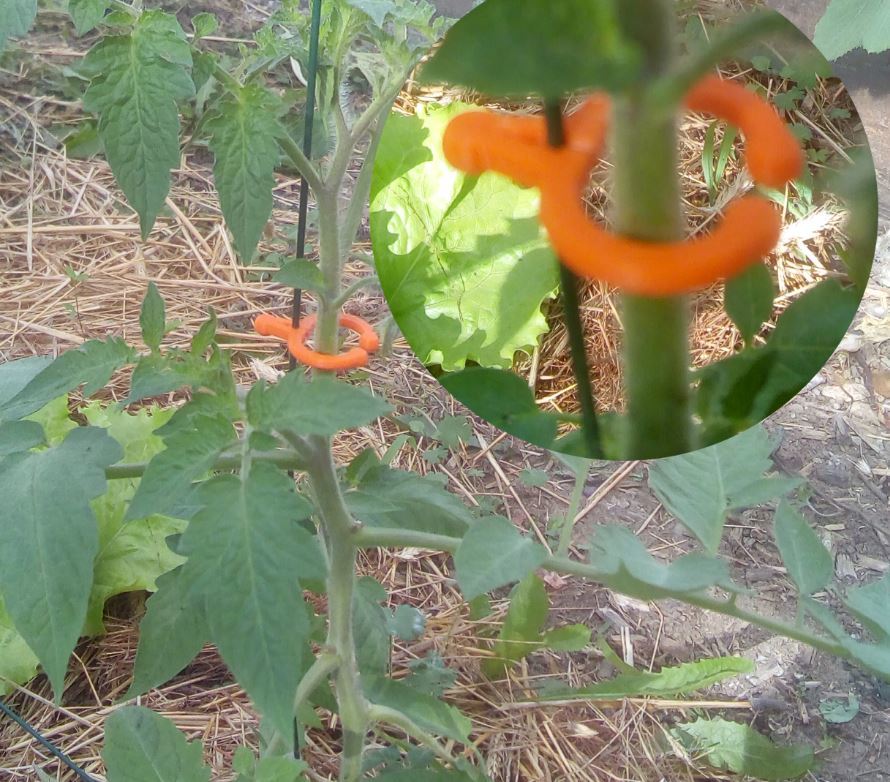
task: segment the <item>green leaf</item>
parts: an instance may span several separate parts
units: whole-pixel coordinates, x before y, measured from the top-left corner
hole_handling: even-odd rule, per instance
[[[816,45],[828,59],[835,60],[853,49],[861,47],[871,53],[877,53],[890,48],[890,6],[883,0],[832,0],[816,27],[814,41]]]
[[[57,696],[61,696],[68,659],[83,629],[93,574],[93,561],[98,549],[98,533],[90,501],[106,491],[105,468],[120,458],[120,447],[102,430],[83,426],[72,431],[60,446],[42,451],[13,454],[0,460],[0,494],[4,499],[4,511],[0,518],[0,592],[17,629],[40,660]]]
[[[820,283],[791,304],[779,318],[766,347],[776,355],[776,361],[755,402],[756,411],[765,410],[764,417],[792,398],[820,371],[842,339],[851,322],[859,304],[859,296],[852,288],[844,288],[835,278]]]
[[[250,756],[250,765],[247,769],[235,768],[241,773],[237,782],[294,782],[307,779],[302,773],[308,769],[307,764],[292,757],[276,756],[269,756],[257,759],[249,749],[240,746],[239,750],[244,749]]]
[[[752,344],[753,339],[765,321],[769,319],[773,309],[773,301],[775,294],[775,288],[769,268],[761,262],[751,266],[739,275],[726,282],[724,297],[725,309],[748,345]]]
[[[550,447],[557,433],[557,419],[538,409],[532,390],[522,378],[510,371],[477,367],[472,367],[440,377],[441,385],[458,400],[488,422],[516,437],[542,447]]]
[[[602,581],[615,590],[642,600],[652,600],[665,597],[681,597],[686,594],[699,592],[711,586],[719,586],[725,589],[736,590],[730,579],[725,561],[698,553],[693,553],[682,556],[668,564],[661,563],[647,551],[642,542],[627,528],[614,525],[596,527],[589,551],[591,565],[602,571]]]
[[[0,364],[0,411],[40,373],[52,363],[53,359],[48,356],[29,356],[29,357]]]
[[[236,433],[230,421],[224,415],[198,416],[191,420],[189,428],[180,430],[165,439],[166,448],[149,462],[126,514],[127,521],[167,512],[190,489],[192,482],[206,474],[213,466],[221,452],[236,439]]]
[[[285,262],[273,276],[274,281],[285,286],[312,291],[322,291],[325,287],[324,279],[318,264],[312,262],[305,259],[292,259]]]
[[[469,600],[505,585],[522,580],[530,573],[534,572],[548,554],[544,547],[522,534],[508,519],[498,516],[494,516],[478,522],[468,530],[454,556],[457,580],[465,599]]]
[[[860,712],[860,701],[854,692],[849,692],[846,702],[836,698],[821,700],[819,704],[819,710],[826,722],[833,724],[843,724],[851,721]]]
[[[436,424],[436,428],[433,437],[443,444],[446,448],[452,449],[456,449],[463,443],[470,443],[473,439],[473,431],[472,426],[469,420],[466,416],[460,416],[448,415]]]
[[[69,400],[67,395],[63,395],[27,417],[26,421],[37,423],[42,427],[47,445],[54,446],[60,444],[70,432],[79,425],[70,418],[69,407]]]
[[[802,745],[778,746],[762,735],[746,725],[732,722],[719,718],[709,720],[701,718],[691,723],[679,724],[670,733],[690,752],[701,753],[702,759],[715,768],[722,769],[764,780],[781,780],[800,777],[814,766],[813,749]]]
[[[135,360],[135,352],[120,339],[112,337],[105,341],[91,340],[76,348],[63,353],[39,372],[19,392],[0,407],[0,419],[5,420],[19,419],[37,411],[50,402],[83,385],[83,395],[90,396],[105,386],[115,371]]]
[[[181,672],[201,650],[210,637],[201,596],[196,590],[197,574],[192,569],[181,566],[157,578],[157,590],[146,602],[146,613],[141,621],[133,681],[124,698],[133,698],[165,683]]]
[[[29,450],[45,443],[44,431],[41,425],[35,421],[12,421],[5,423],[0,423],[0,457]]]
[[[449,668],[438,654],[431,652],[426,657],[409,661],[408,666],[411,672],[410,676],[403,680],[407,684],[417,690],[440,697],[449,689],[453,687],[457,679],[457,671]]]
[[[77,35],[81,36],[94,29],[102,20],[111,4],[108,0],[68,0],[68,11],[74,23]]]
[[[38,669],[39,661],[13,624],[11,619],[6,611],[2,597],[0,595],[0,696],[4,696],[13,691],[15,684],[25,684],[36,676]]]
[[[471,178],[454,169],[444,158],[441,138],[450,119],[472,108],[462,103],[420,109],[417,116],[390,115],[376,158],[371,195],[371,236],[378,277],[394,318],[419,359],[426,365],[439,364],[447,371],[463,368],[469,360],[485,366],[510,367],[517,351],[531,352],[548,327],[541,304],[554,296],[558,287],[558,265],[538,221],[539,197],[536,190],[520,188],[504,177],[491,173]]]
[[[401,604],[395,610],[389,623],[389,629],[394,636],[404,641],[414,641],[423,635],[426,625],[426,618],[423,613],[416,608],[407,604]]]
[[[727,516],[730,511],[766,502],[782,496],[800,484],[800,479],[784,477],[764,477],[764,473],[773,468],[771,455],[776,446],[764,428],[757,426],[731,439],[691,453],[659,460],[649,467],[649,483],[658,498],[671,513],[713,554],[718,548]]]
[[[194,88],[189,72],[192,65],[191,52],[187,39],[175,16],[159,11],[144,11],[129,34],[105,37],[90,50],[83,62],[83,73],[91,79],[84,96],[84,108],[99,116],[99,131],[107,158],[118,183],[131,205],[139,215],[143,238],[149,234],[169,192],[171,170],[180,164],[178,100],[193,96]]]
[[[467,507],[454,495],[445,490],[435,477],[391,469],[382,464],[366,471],[357,485],[346,492],[345,499],[351,513],[360,521],[368,526],[417,530],[456,537],[462,537],[473,522],[473,516]]]
[[[572,624],[559,627],[544,633],[542,637],[542,646],[553,651],[570,652],[582,651],[591,641],[591,629],[584,624]]]
[[[310,630],[308,614],[301,592],[299,578],[324,579],[324,558],[314,537],[297,522],[310,516],[312,507],[295,493],[291,478],[267,463],[255,462],[247,474],[218,476],[204,483],[200,491],[205,507],[193,518],[183,536],[178,552],[187,557],[186,571],[197,580],[195,588],[201,593],[211,636],[225,662],[265,717],[284,735],[292,729],[292,703],[300,675],[299,661],[305,650]]]
[[[166,332],[165,304],[154,282],[150,282],[147,292],[142,304],[140,315],[140,323],[144,344],[154,352],[158,351],[162,340]]]
[[[214,342],[218,324],[216,313],[211,309],[208,314],[208,318],[200,327],[192,339],[190,347],[190,353],[195,357],[200,357]]]
[[[253,256],[263,230],[271,215],[273,206],[274,171],[279,159],[279,148],[277,139],[283,132],[277,117],[282,105],[276,95],[258,84],[241,88],[237,95],[228,94],[218,105],[216,112],[205,124],[210,134],[210,145],[215,157],[214,178],[226,223],[233,235],[235,246],[243,263],[249,263]]]
[[[211,771],[202,762],[202,747],[200,741],[189,742],[171,721],[141,706],[130,706],[111,713],[106,723],[105,741],[102,752],[107,771],[108,782],[209,782]]]
[[[380,676],[365,678],[365,692],[370,702],[399,710],[411,719],[423,729],[456,741],[467,743],[472,724],[469,718],[463,715],[460,711],[433,697],[425,694],[401,682]]]
[[[497,97],[525,97],[534,93],[555,99],[572,91],[596,89],[617,90],[633,83],[640,73],[641,53],[621,34],[616,0],[572,0],[543,4],[536,0],[488,0],[462,18],[451,28],[440,48],[422,71],[424,83],[460,85]]]
[[[372,577],[362,577],[357,580],[353,603],[353,631],[355,638],[356,653],[360,670],[363,675],[386,674],[390,669],[391,634],[388,625],[391,619],[389,611],[381,605],[387,598],[387,591]]]
[[[844,602],[848,609],[875,634],[879,641],[890,640],[890,612],[888,608],[890,604],[890,574],[885,574],[882,578],[870,584],[849,589],[844,596]]]
[[[483,669],[488,676],[492,677],[502,674],[505,665],[520,660],[542,646],[542,630],[549,614],[549,601],[544,582],[532,572],[516,585],[511,594],[509,606],[505,620],[493,649],[494,655],[492,659],[484,661]]]
[[[728,678],[754,671],[754,665],[750,660],[740,657],[721,657],[704,659],[663,668],[657,673],[635,670],[621,673],[609,680],[578,688],[559,688],[547,691],[540,700],[610,700],[633,697],[677,697],[700,691]]]
[[[5,0],[0,7],[0,54],[5,49],[7,40],[11,37],[17,37],[25,35],[31,28],[36,18],[37,12],[37,0]]]
[[[192,19],[192,24],[196,38],[203,38],[214,34],[219,29],[219,23],[217,18],[213,13],[202,12],[195,15]]]
[[[795,584],[801,594],[808,595],[825,588],[834,576],[834,564],[832,556],[800,513],[783,499],[777,508],[774,519],[774,532],[777,544],[789,576]]]
[[[391,410],[388,404],[368,391],[328,377],[320,377],[308,380],[302,371],[296,370],[289,373],[275,385],[256,384],[248,396],[247,407],[250,422],[255,428],[282,431],[290,431],[297,434],[331,436],[345,429],[356,428],[370,423]]]

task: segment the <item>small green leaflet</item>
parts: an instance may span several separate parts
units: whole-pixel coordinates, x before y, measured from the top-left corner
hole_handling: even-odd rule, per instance
[[[442,386],[459,401],[488,422],[516,437],[545,448],[551,446],[557,433],[557,419],[537,407],[533,393],[525,381],[518,375],[509,370],[472,367],[444,375],[440,379]]]
[[[200,741],[188,742],[183,734],[167,719],[142,706],[129,706],[112,713],[106,722],[105,735],[102,757],[106,765],[108,782],[209,782],[211,771],[202,763],[202,747]]]
[[[324,289],[324,279],[318,264],[312,262],[305,259],[290,259],[281,266],[280,270],[273,275],[273,281],[290,287],[313,291],[320,291]]]
[[[195,15],[191,20],[194,31],[197,38],[201,38],[212,35],[219,29],[219,22],[216,16],[211,13],[206,12],[202,12]]]
[[[111,4],[108,0],[68,0],[68,11],[74,23],[77,35],[82,36],[96,27],[102,20]]]
[[[801,594],[809,595],[826,587],[834,576],[834,566],[833,557],[801,514],[784,499],[777,508],[774,519],[774,532],[777,544],[789,576]]]
[[[16,420],[36,412],[52,401],[84,384],[83,395],[90,396],[105,386],[115,371],[135,360],[135,352],[120,339],[112,337],[105,341],[91,340],[76,348],[63,353],[34,377],[13,397],[0,406],[0,420]]]
[[[252,750],[246,747],[239,747],[235,752],[233,758],[233,768],[239,775],[236,782],[296,782],[305,780],[303,773],[308,767],[304,762],[291,757],[279,756],[255,757]]]
[[[150,515],[166,513],[189,490],[193,481],[199,479],[211,469],[222,450],[236,440],[236,433],[230,421],[223,415],[193,417],[189,427],[178,430],[165,439],[166,448],[150,461],[126,514],[126,520],[140,519]]]
[[[549,600],[544,582],[532,572],[516,585],[511,593],[509,608],[498,638],[494,646],[494,657],[483,662],[483,671],[490,677],[495,677],[503,673],[505,665],[520,660],[540,648],[543,628],[549,614]]]
[[[764,263],[758,263],[752,265],[739,275],[726,282],[724,300],[725,310],[739,330],[746,344],[751,345],[753,339],[762,325],[772,314],[775,288],[770,270]]]
[[[52,363],[53,359],[48,356],[29,356],[29,357],[8,362],[0,363],[0,411],[40,373]],[[4,417],[0,413],[0,421]]]
[[[860,711],[860,701],[854,692],[850,692],[847,697],[846,702],[842,700],[834,698],[826,699],[819,702],[819,710],[826,722],[834,724],[844,724],[853,720]]]
[[[757,426],[731,439],[691,453],[659,460],[649,467],[649,483],[659,500],[700,541],[707,551],[714,553],[718,548],[727,516],[730,511],[766,502],[782,496],[802,483],[798,478],[764,476],[773,466],[771,455],[776,446],[765,429]]]
[[[681,724],[671,730],[671,734],[689,751],[699,755],[713,767],[767,781],[791,779],[800,777],[813,767],[815,761],[812,749],[803,745],[777,746],[767,738],[746,725],[717,718],[711,720],[699,719],[694,722]]]
[[[541,304],[554,296],[558,286],[558,265],[538,222],[539,197],[536,190],[520,188],[501,175],[466,176],[449,165],[442,150],[442,136],[450,119],[472,108],[468,104],[454,103],[422,110],[415,116],[390,115],[376,156],[371,193],[371,237],[378,276],[394,318],[420,360],[427,365],[439,364],[447,371],[462,369],[470,359],[484,366],[510,367],[517,351],[531,352],[548,327]]]
[[[356,519],[369,526],[407,529],[411,529],[461,538],[473,521],[473,516],[467,507],[454,495],[445,490],[440,482],[433,476],[422,476],[416,473],[391,469],[383,465],[376,465],[365,470],[356,486],[345,493],[346,504]]]
[[[153,352],[157,352],[166,330],[165,305],[154,282],[150,282],[141,307],[140,316],[140,324],[144,343]]]
[[[890,574],[885,574],[882,578],[870,584],[849,589],[844,597],[845,604],[850,611],[871,630],[880,641],[890,641],[890,594]]]
[[[609,680],[578,688],[568,688],[549,689],[539,700],[610,700],[631,697],[675,697],[697,692],[725,679],[755,670],[751,660],[739,657],[723,657],[704,659],[663,668],[657,673],[635,670],[621,673]]]
[[[211,636],[205,618],[202,597],[196,590],[196,582],[199,574],[183,565],[157,578],[157,591],[147,600],[145,616],[141,619],[133,682],[125,696],[127,700],[164,684],[184,669],[201,650]]]
[[[878,53],[890,48],[890,5],[884,0],[832,0],[825,14],[816,26],[814,41],[816,45],[828,59],[834,60],[854,49],[860,47],[871,53]]]
[[[617,7],[619,0],[562,0],[546,3],[535,0],[488,0],[462,18],[451,28],[442,45],[422,71],[422,80],[426,83],[449,84],[472,88],[483,94],[498,97],[525,97],[534,94],[556,99],[572,91],[596,89],[617,90],[633,83],[640,73],[641,55],[620,30]]]
[[[466,744],[472,727],[471,720],[455,708],[429,695],[423,693],[401,682],[380,676],[366,677],[364,682],[366,695],[372,703],[400,710],[423,729]]]
[[[381,675],[389,673],[391,642],[391,634],[388,627],[390,616],[388,609],[381,605],[387,600],[387,593],[381,584],[371,577],[362,577],[357,580],[353,603],[353,627],[358,665],[362,675]]]
[[[102,430],[89,427],[73,429],[60,446],[42,451],[13,454],[0,461],[0,494],[4,499],[4,511],[0,518],[0,590],[16,628],[40,660],[57,696],[61,696],[68,659],[83,629],[92,581],[94,559],[98,549],[98,532],[90,501],[106,491],[105,468],[121,457],[121,447]]]
[[[191,51],[186,37],[175,16],[159,11],[144,11],[129,34],[105,37],[90,50],[83,62],[83,71],[91,80],[84,96],[84,108],[99,116],[99,131],[108,161],[120,187],[139,216],[143,239],[149,234],[169,192],[171,170],[179,165],[179,117],[177,101],[194,95],[194,87],[189,73],[192,66]]]
[[[214,179],[227,225],[232,233],[236,249],[243,263],[250,263],[273,207],[274,171],[279,159],[279,149],[277,138],[284,132],[277,120],[282,106],[276,95],[265,88],[257,85],[250,85],[240,89],[237,95],[228,94],[217,106],[216,113],[205,123],[210,135],[210,146],[215,156]]]
[[[0,7],[0,54],[5,48],[8,38],[13,37],[23,36],[31,29],[37,14],[37,0],[4,0]]]
[[[508,519],[498,516],[494,516],[479,521],[468,530],[454,556],[457,580],[465,599],[469,600],[503,586],[523,579],[542,563],[547,554],[544,547],[522,534]]]
[[[642,600],[652,600],[665,597],[681,597],[686,594],[699,592],[711,586],[717,586],[734,591],[725,560],[697,553],[686,554],[667,564],[661,563],[647,551],[642,542],[627,528],[614,525],[598,526],[591,541],[589,552],[590,564],[602,571],[601,580],[615,590]]]
[[[292,703],[300,674],[299,659],[308,652],[309,618],[299,584],[301,578],[324,580],[324,558],[314,537],[297,522],[310,516],[312,507],[295,493],[291,478],[268,463],[255,462],[247,475],[215,477],[201,485],[200,495],[205,507],[193,518],[181,540],[179,552],[188,558],[185,567],[202,599],[211,636],[225,662],[265,717],[285,735],[292,729]]]
[[[296,370],[289,373],[272,387],[261,383],[254,386],[247,398],[248,417],[254,427],[267,430],[290,431],[297,434],[331,436],[344,429],[356,428],[367,424],[392,410],[386,402],[367,391],[332,378],[321,377],[308,380],[302,371]]]

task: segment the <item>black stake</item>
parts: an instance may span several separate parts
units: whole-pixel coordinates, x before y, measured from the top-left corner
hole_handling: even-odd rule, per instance
[[[591,386],[579,302],[579,280],[573,272],[560,262],[561,287],[565,321],[568,333],[574,373],[582,416],[582,430],[589,458],[603,458],[594,398]],[[561,106],[557,100],[545,100],[544,112],[547,123],[548,143],[551,147],[562,147],[566,141]]]
[[[310,34],[310,46],[307,79],[307,96],[304,123],[303,152],[307,159],[311,159],[312,141],[315,109],[319,40],[321,17],[321,0],[313,0]],[[309,187],[305,177],[301,175],[296,247],[296,259],[305,259],[306,224],[308,211]],[[300,324],[302,304],[302,289],[295,288],[292,301],[292,327],[297,328]],[[292,354],[289,358],[289,368],[294,369],[297,363]]]

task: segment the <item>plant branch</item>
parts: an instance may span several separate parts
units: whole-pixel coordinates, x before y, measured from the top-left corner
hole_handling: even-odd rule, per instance
[[[375,274],[371,274],[360,278],[347,287],[334,301],[332,305],[339,310],[355,293],[364,288],[377,284],[378,280]]]
[[[556,554],[559,558],[568,556],[571,538],[575,523],[575,518],[578,514],[583,496],[583,491],[586,484],[589,468],[579,470],[576,474],[568,509],[561,529]]]
[[[323,183],[320,175],[317,169],[306,156],[298,144],[289,135],[285,134],[279,138],[279,142],[283,150],[293,165],[297,170],[305,179],[314,193],[318,196],[323,187]]]
[[[406,715],[400,711],[381,705],[373,704],[368,707],[368,717],[371,722],[395,727],[405,732],[408,736],[429,749],[441,760],[451,765],[457,765],[458,761],[445,746],[429,733],[424,730]]]
[[[745,46],[755,43],[772,34],[780,33],[788,29],[788,21],[774,11],[762,10],[750,13],[717,32],[703,50],[679,62],[650,86],[649,91],[655,106],[672,112],[688,92],[702,76]]]
[[[355,242],[361,222],[370,194],[375,158],[382,137],[385,124],[385,118],[382,114],[377,120],[371,133],[371,139],[359,174],[356,180],[351,200],[341,227],[341,247],[346,248],[351,248]]]
[[[304,470],[306,466],[305,460],[302,455],[293,451],[280,450],[282,451],[268,451],[252,452],[251,460],[268,462],[284,469],[295,470]],[[150,462],[139,462],[137,463],[120,463],[106,467],[105,474],[107,480],[127,479],[138,478],[143,476]],[[242,464],[242,456],[240,452],[236,454],[229,454],[222,456],[216,461],[211,469],[215,471],[229,471],[239,469]]]

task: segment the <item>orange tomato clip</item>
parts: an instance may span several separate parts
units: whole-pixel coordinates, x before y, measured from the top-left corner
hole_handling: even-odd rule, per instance
[[[582,203],[591,168],[598,163],[607,132],[610,107],[609,97],[599,94],[590,97],[565,123],[566,144],[556,149],[548,146],[544,118],[479,111],[465,113],[451,120],[442,139],[445,156],[453,166],[472,174],[494,171],[506,175],[521,185],[541,189],[540,219],[561,262],[580,276],[599,279],[632,294],[657,297],[684,294],[739,273],[771,252],[779,240],[782,223],[778,211],[767,199],[752,193],[728,205],[723,220],[709,234],[671,243],[644,242],[611,233],[590,219]],[[708,75],[686,95],[686,106],[691,110],[711,113],[740,128],[747,143],[747,166],[755,182],[778,189],[799,175],[805,162],[800,144],[771,105],[741,85]]]
[[[326,371],[343,371],[358,368],[367,365],[370,354],[379,350],[379,338],[372,326],[356,315],[340,314],[339,325],[356,333],[359,338],[359,346],[336,355],[322,353],[311,349],[304,344],[315,329],[317,317],[313,315],[303,318],[299,327],[294,328],[290,319],[261,313],[254,321],[255,332],[263,336],[273,336],[286,341],[289,351],[294,358],[307,366]]]

